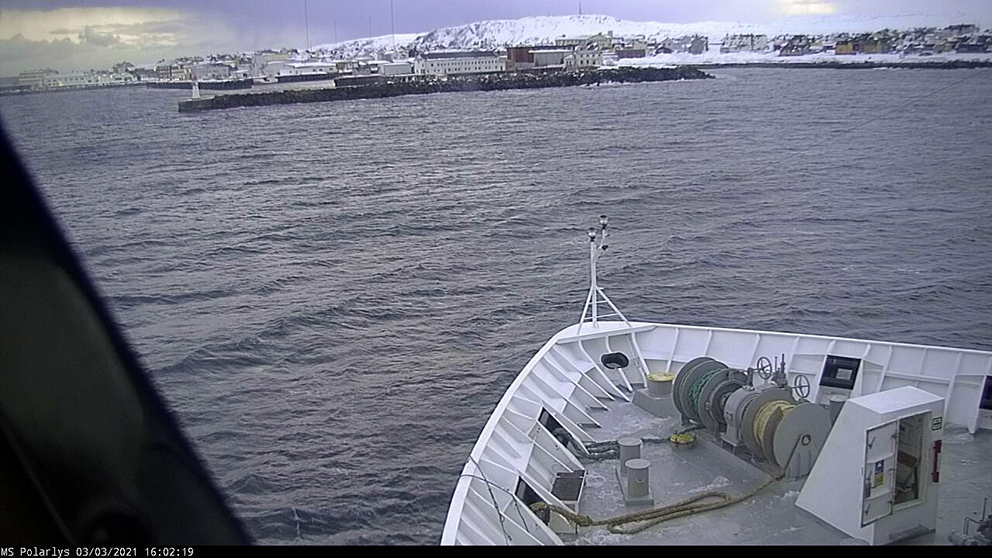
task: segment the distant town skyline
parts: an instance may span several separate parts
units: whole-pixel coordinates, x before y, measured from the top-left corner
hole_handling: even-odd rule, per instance
[[[536,2],[525,0],[465,1],[451,0],[215,0],[208,2],[187,0],[4,0],[0,9],[0,75],[14,75],[23,70],[47,67],[67,71],[108,67],[123,60],[142,65],[173,57],[285,47],[297,48],[333,42],[395,33],[417,33],[476,21],[546,15],[603,14],[629,20],[686,23],[706,21],[737,21],[754,24],[801,15],[885,16],[903,14],[951,14],[985,26],[992,22],[992,2],[971,0],[705,0],[689,3],[655,0],[551,0]]]

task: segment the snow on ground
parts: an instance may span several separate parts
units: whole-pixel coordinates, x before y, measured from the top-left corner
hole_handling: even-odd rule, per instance
[[[425,33],[397,34],[394,41],[397,47],[422,50],[492,48],[525,44],[553,44],[555,39],[563,37],[576,38],[612,31],[615,36],[640,36],[659,39],[697,34],[708,36],[711,43],[718,43],[727,34],[753,33],[774,36],[788,33],[823,34],[835,32],[862,32],[886,29],[910,29],[923,26],[941,27],[952,24],[971,21],[966,15],[914,13],[883,17],[842,15],[820,16],[795,16],[759,24],[732,22],[703,22],[683,24],[629,21],[603,15],[583,15],[527,17],[515,20],[482,21],[460,26],[441,28]],[[339,53],[343,56],[354,56],[392,50],[394,43],[393,35],[376,37],[319,45],[315,48]]]
[[[694,494],[713,491],[717,489],[729,486],[731,483],[729,479],[721,475],[713,479],[713,481],[708,485],[694,489],[689,491],[690,494]]]
[[[382,51],[392,51],[394,43],[399,48],[406,47],[423,35],[415,33],[403,34],[388,35],[317,45],[312,48],[316,51],[328,51],[335,52],[342,58],[353,58],[363,55],[370,55]]]
[[[992,53],[975,53],[971,54],[957,53],[936,54],[931,56],[905,56],[898,54],[876,54],[838,55],[821,53],[798,56],[779,56],[772,54],[749,52],[723,54],[711,51],[698,55],[683,53],[664,54],[643,58],[618,60],[618,66],[652,67],[678,65],[733,64],[775,63],[779,64],[802,63],[862,63],[866,62],[885,63],[933,63],[953,61],[992,61]]]

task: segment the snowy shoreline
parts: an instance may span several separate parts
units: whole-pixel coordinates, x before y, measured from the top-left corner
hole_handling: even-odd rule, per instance
[[[865,54],[841,55],[820,53],[797,56],[782,56],[752,52],[729,53],[708,52],[698,55],[684,53],[662,54],[644,58],[620,59],[616,64],[620,66],[646,67],[684,65],[703,67],[734,67],[749,66],[753,67],[852,68],[897,67],[924,68],[963,68],[992,66],[992,53],[949,53],[926,56],[908,56],[896,54]]]

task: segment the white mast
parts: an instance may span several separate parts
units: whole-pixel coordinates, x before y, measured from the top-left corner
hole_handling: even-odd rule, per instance
[[[597,260],[604,254],[608,247],[606,243],[608,224],[608,217],[600,214],[599,221],[600,226],[598,230],[594,227],[588,228],[588,234],[590,241],[590,287],[579,325],[578,334],[586,322],[591,322],[593,328],[598,328],[599,315],[598,308],[600,304],[607,304],[613,312],[601,317],[618,317],[629,327],[629,322],[598,285],[597,276]]]
[[[311,45],[309,33],[308,9],[308,4],[307,0],[304,0],[305,16],[305,23],[307,47],[308,54],[311,49]]]

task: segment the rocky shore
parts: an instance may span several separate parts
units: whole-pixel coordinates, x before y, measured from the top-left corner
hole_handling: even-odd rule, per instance
[[[609,83],[632,83],[695,79],[709,79],[713,76],[693,67],[679,66],[668,68],[641,68],[627,67],[569,72],[554,72],[499,74],[438,78],[400,80],[379,84],[318,89],[288,90],[258,93],[228,94],[205,98],[180,101],[179,112],[187,112],[284,104],[384,98],[407,95],[453,92],[486,91],[563,87]]]

